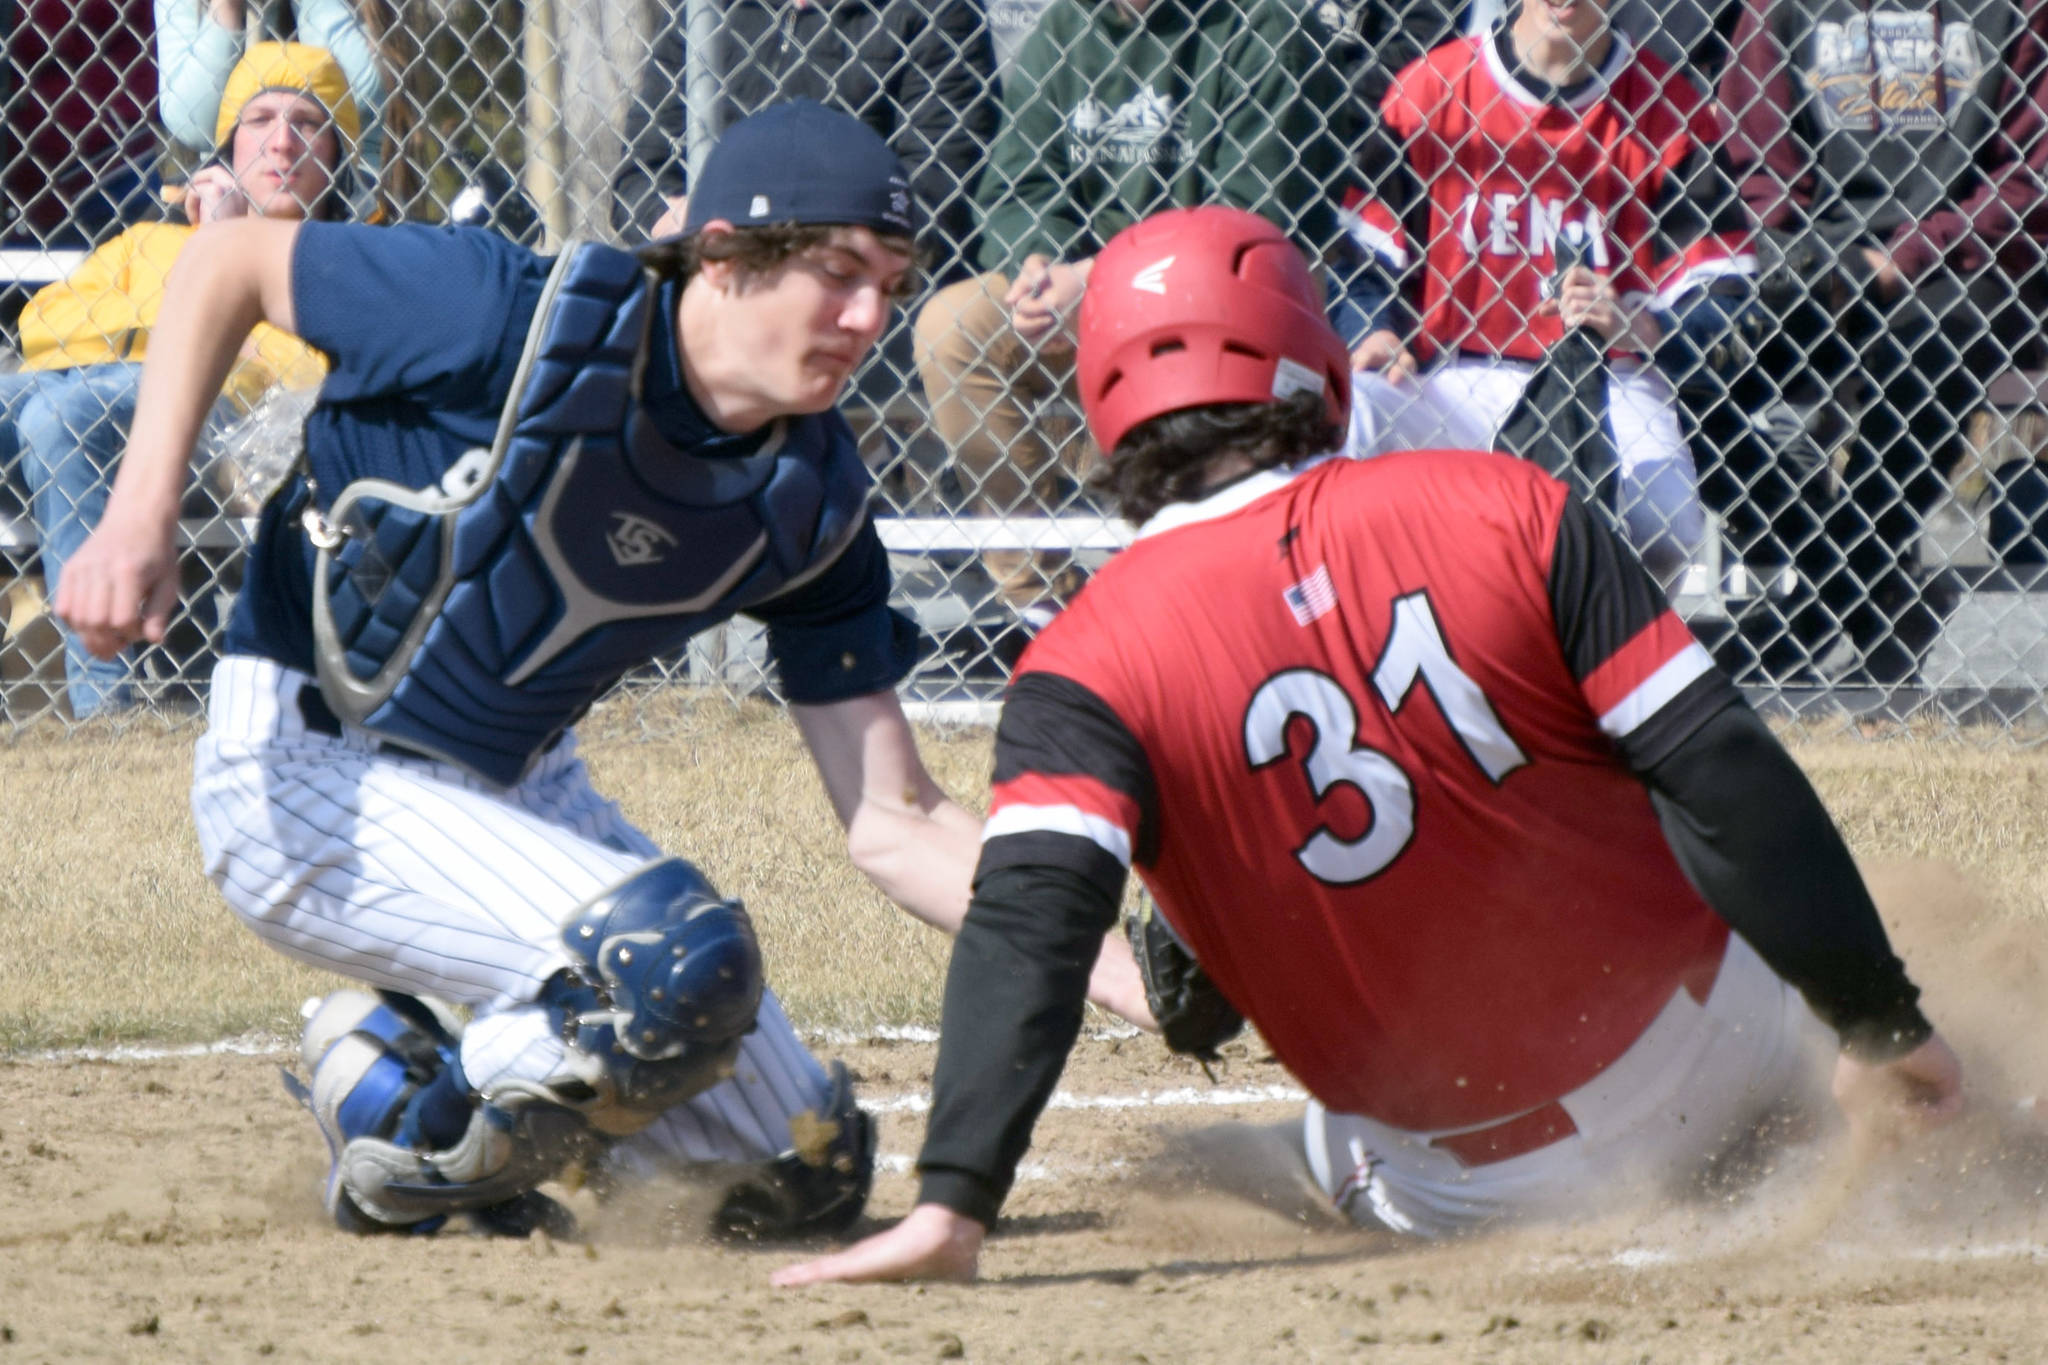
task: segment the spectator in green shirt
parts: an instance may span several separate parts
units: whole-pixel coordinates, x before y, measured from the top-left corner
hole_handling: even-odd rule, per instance
[[[1056,393],[1072,394],[1075,355],[1070,321],[1099,247],[1123,227],[1164,208],[1221,203],[1257,212],[1282,227],[1317,261],[1338,234],[1332,201],[1344,158],[1330,127],[1351,96],[1321,57],[1329,41],[1307,9],[1285,0],[1052,0],[1004,76],[1003,119],[975,196],[982,274],[942,289],[915,322],[920,377],[971,512],[989,516],[1049,511],[1061,465],[1075,473],[1091,459],[1077,424],[1035,420],[1035,406]],[[1059,609],[1064,556],[1049,551],[989,550],[982,559],[1002,598],[1030,631]]]

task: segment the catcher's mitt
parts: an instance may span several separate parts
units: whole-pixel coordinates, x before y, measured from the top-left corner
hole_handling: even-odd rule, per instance
[[[1245,1020],[1211,981],[1168,924],[1158,914],[1149,896],[1142,896],[1139,913],[1126,920],[1126,930],[1143,980],[1148,1005],[1169,1049],[1207,1061],[1218,1060],[1218,1049],[1242,1031]]]

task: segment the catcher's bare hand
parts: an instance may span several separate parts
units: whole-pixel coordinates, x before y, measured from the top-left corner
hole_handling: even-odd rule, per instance
[[[176,508],[166,517],[153,517],[134,510],[118,496],[111,499],[100,525],[64,568],[54,606],[58,615],[74,632],[87,650],[100,659],[112,659],[123,647],[141,638],[161,643],[176,605],[179,584],[174,540]]]
[[[821,1283],[920,1280],[973,1281],[985,1230],[979,1222],[938,1204],[920,1204],[898,1224],[837,1253],[774,1271],[770,1282],[778,1288],[794,1288]]]
[[[1958,1116],[1964,1108],[1961,1064],[1946,1042],[1937,1033],[1909,1054],[1885,1063],[1863,1063],[1845,1055],[1838,1060],[1833,1081],[1833,1095],[1850,1123],[1853,1138],[1860,1147],[1879,1150],[1896,1146],[1900,1140],[1940,1126]]]
[[[1106,936],[1091,975],[1088,998],[1090,1002],[1149,1032],[1158,1033],[1160,1028],[1148,1001],[1144,978],[1128,940],[1122,932],[1113,932]]]

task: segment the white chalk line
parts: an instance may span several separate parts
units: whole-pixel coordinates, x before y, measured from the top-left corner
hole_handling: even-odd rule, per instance
[[[1092,1110],[1203,1107],[1306,1101],[1306,1092],[1292,1086],[1268,1085],[1249,1087],[1204,1089],[1187,1087],[1158,1091],[1143,1090],[1132,1092],[1079,1095],[1063,1090],[1055,1091],[1048,1104],[1049,1109]],[[891,1096],[861,1096],[862,1106],[876,1113],[924,1113],[930,1109],[929,1091],[913,1091]]]
[[[118,1044],[109,1046],[26,1050],[13,1053],[0,1051],[0,1062],[143,1062],[212,1055],[264,1056],[297,1052],[297,1041],[268,1034],[254,1033],[208,1042],[187,1044]],[[910,1025],[880,1025],[864,1030],[826,1029],[797,1031],[808,1042],[830,1048],[880,1043],[938,1043],[939,1032],[931,1027]],[[1083,1036],[1090,1041],[1119,1041],[1141,1036],[1141,1030],[1127,1025],[1085,1031]]]
[[[938,1043],[939,1030],[925,1026],[901,1025],[877,1025],[864,1030],[828,1029],[798,1029],[799,1034],[807,1041],[827,1046],[846,1046],[887,1042]],[[1081,1036],[1088,1041],[1121,1041],[1144,1036],[1143,1031],[1131,1025],[1119,1023],[1115,1025],[1084,1029]]]
[[[206,1043],[164,1045],[160,1044],[119,1044],[106,1047],[87,1047],[33,1050],[16,1053],[0,1053],[0,1062],[36,1062],[61,1064],[75,1062],[150,1062],[180,1058],[218,1055],[263,1056],[295,1054],[298,1049],[297,1041],[266,1034],[250,1034]]]
[[[2016,1260],[2037,1263],[2048,1261],[2048,1244],[2024,1240],[1911,1247],[1886,1246],[1881,1248],[1858,1244],[1823,1242],[1815,1249],[1837,1262],[1904,1261],[1939,1263],[1961,1263]],[[1646,1270],[1679,1266],[1728,1256],[1732,1249],[1724,1246],[1718,1250],[1686,1250],[1670,1247],[1638,1247],[1602,1254],[1536,1257],[1532,1267],[1541,1271],[1608,1269]]]

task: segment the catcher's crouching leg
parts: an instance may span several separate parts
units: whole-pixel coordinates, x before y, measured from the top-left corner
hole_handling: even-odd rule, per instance
[[[558,1204],[531,1190],[480,1187],[473,1203],[417,1207],[406,1200],[384,1198],[384,1173],[396,1167],[407,1177],[417,1174],[415,1157],[394,1164],[383,1151],[413,1153],[457,1147],[468,1134],[476,1106],[458,1066],[458,1024],[426,1002],[396,993],[344,990],[307,1003],[301,1054],[313,1079],[310,1087],[285,1074],[286,1088],[312,1113],[329,1148],[331,1160],[322,1200],[341,1229],[358,1233],[434,1231],[455,1211],[467,1213],[480,1230],[520,1236],[542,1227],[560,1236],[574,1232],[574,1220]]]
[[[315,1069],[312,1106],[338,1155],[331,1187],[380,1226],[414,1226],[457,1212],[490,1211],[531,1198],[536,1187],[729,1074],[742,1036],[753,1028],[763,986],[760,957],[750,922],[739,902],[720,900],[695,867],[673,858],[645,867],[575,912],[561,935],[574,965],[550,981],[536,1004],[483,1017],[471,1025],[458,1051],[440,1046],[438,1086],[420,1085],[401,1102],[388,1065],[373,1082],[365,1068],[337,1070],[323,1090],[324,1059]],[[469,1105],[461,1132],[450,1138],[446,1109],[434,1101],[453,1077]],[[440,1118],[438,1126],[411,1119]]]

